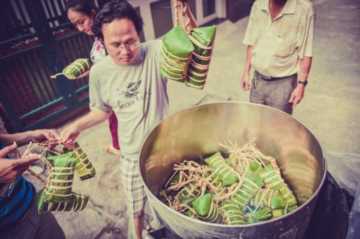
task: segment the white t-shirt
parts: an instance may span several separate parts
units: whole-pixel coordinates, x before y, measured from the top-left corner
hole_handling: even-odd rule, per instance
[[[167,81],[160,74],[160,41],[156,40],[142,44],[136,64],[128,65],[122,65],[114,64],[110,56],[106,57],[91,68],[90,75],[90,108],[100,110],[107,112],[114,111],[117,117],[119,124],[118,130],[122,154],[132,156],[138,156],[146,136],[166,115],[168,107]]]

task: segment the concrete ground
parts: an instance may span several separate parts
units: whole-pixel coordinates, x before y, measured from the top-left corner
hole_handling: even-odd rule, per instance
[[[295,110],[294,117],[305,125],[318,139],[326,155],[330,171],[336,175],[340,174],[337,170],[339,163],[344,160],[343,153],[352,157],[349,161],[353,163],[354,167],[359,167],[360,162],[353,160],[360,155],[360,112],[359,108],[360,96],[360,0],[314,0],[316,17],[313,67],[311,73],[304,100]],[[97,170],[97,179],[76,183],[74,191],[91,195],[91,201],[87,209],[79,213],[64,214],[60,213],[56,215],[68,238],[126,238],[126,230],[127,218],[125,212],[125,202],[119,180],[118,160],[104,152],[104,147],[110,143],[110,138],[106,123],[102,124],[83,133],[79,139],[81,145],[91,158]],[[234,100],[248,101],[248,93],[241,90],[239,83],[245,57],[245,47],[241,44],[247,23],[247,17],[235,23],[227,21],[219,25],[213,58],[206,88],[202,91],[192,89],[175,82],[169,82],[169,92],[172,112],[197,104],[205,99]]]

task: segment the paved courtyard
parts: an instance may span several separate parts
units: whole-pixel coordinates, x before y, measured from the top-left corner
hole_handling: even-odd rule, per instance
[[[320,142],[326,155],[330,171],[337,177],[342,177],[343,173],[341,164],[345,159],[355,163],[350,167],[360,172],[359,161],[353,161],[360,153],[360,49],[360,0],[319,0],[315,1],[316,16],[316,30],[314,46],[314,57],[313,66],[303,102],[295,110],[294,117],[310,129]],[[75,183],[74,191],[90,195],[91,200],[87,209],[79,213],[55,214],[69,239],[96,238],[127,238],[127,221],[125,204],[119,176],[119,159],[105,153],[104,149],[110,142],[110,136],[106,124],[102,124],[83,133],[79,139],[80,144],[88,154],[97,170],[97,175],[95,179]],[[217,37],[207,85],[205,89],[201,91],[189,88],[175,82],[169,82],[169,93],[171,104],[171,113],[210,100],[225,100],[248,101],[248,94],[240,89],[240,77],[243,67],[245,56],[245,47],[241,44],[247,23],[247,17],[234,23],[228,21],[221,23],[218,27]]]

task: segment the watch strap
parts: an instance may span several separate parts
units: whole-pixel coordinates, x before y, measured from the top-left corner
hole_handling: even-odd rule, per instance
[[[297,81],[298,84],[302,84],[302,85],[306,86],[308,82],[307,80],[302,81],[300,80]]]

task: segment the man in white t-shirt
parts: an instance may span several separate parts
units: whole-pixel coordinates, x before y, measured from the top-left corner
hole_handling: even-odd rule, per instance
[[[111,1],[105,5],[96,16],[93,28],[95,35],[103,40],[108,53],[107,57],[93,66],[90,72],[90,113],[72,124],[62,131],[61,136],[65,144],[73,143],[82,130],[89,128],[107,119],[111,111],[114,111],[119,121],[118,131],[120,136],[121,156],[122,182],[127,195],[128,205],[128,210],[133,217],[134,221],[136,237],[140,239],[143,226],[143,211],[145,199],[144,187],[140,177],[139,165],[139,156],[142,144],[146,136],[164,117],[168,108],[167,81],[160,76],[160,41],[152,41],[141,45],[139,35],[142,30],[143,23],[141,18],[133,7],[126,1]]]

